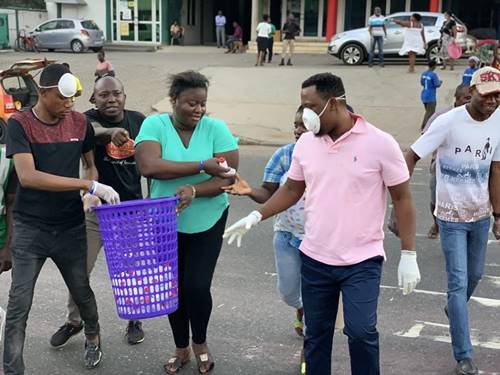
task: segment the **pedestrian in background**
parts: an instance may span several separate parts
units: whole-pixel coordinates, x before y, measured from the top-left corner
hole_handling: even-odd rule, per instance
[[[294,51],[295,38],[299,35],[300,31],[300,27],[296,22],[294,15],[290,14],[282,29],[283,39],[282,46],[282,50],[280,66],[285,66],[285,59],[287,59],[287,65],[292,66],[292,59]]]
[[[467,86],[469,86],[473,75],[479,68],[480,63],[480,59],[476,56],[470,56],[468,60],[468,65],[469,65],[465,70],[463,74],[462,81],[462,85]]]
[[[273,54],[274,36],[276,33],[276,28],[274,24],[272,23],[270,17],[269,20],[269,24],[271,27],[271,31],[269,35],[268,34],[269,40],[268,39],[267,57],[267,62],[270,63],[272,62]]]
[[[211,283],[222,245],[222,239],[229,208],[229,199],[221,188],[233,183],[234,179],[226,174],[230,169],[220,166],[218,158],[224,157],[229,166],[236,169],[239,159],[237,142],[224,121],[206,116],[209,80],[199,72],[187,71],[172,76],[169,91],[173,112],[150,116],[145,120],[135,141],[137,166],[142,175],[151,179],[151,198],[175,196],[180,197],[178,221],[178,275],[179,309],[168,316],[176,348],[175,353],[164,366],[166,374],[177,374],[191,357],[190,336],[192,337],[192,349],[195,355],[199,373],[208,374],[215,366],[207,344],[207,331],[212,308]]]
[[[402,48],[399,52],[401,56],[408,54],[409,58],[409,73],[414,73],[415,71],[416,56],[419,55],[425,54],[426,50],[426,42],[424,30],[424,26],[421,22],[421,16],[419,13],[415,13],[410,17],[410,21],[396,20],[393,22],[405,28],[404,37],[404,42]]]
[[[304,125],[309,131],[301,136],[294,149],[287,180],[265,204],[228,228],[224,234],[230,245],[235,239],[240,245],[242,236],[261,221],[292,207],[305,193],[305,235],[300,245],[302,296],[304,308],[306,374],[311,375],[331,375],[331,360],[332,344],[339,297],[342,292],[345,322],[344,332],[348,337],[352,375],[380,374],[379,335],[377,329],[377,309],[383,261],[385,256],[383,245],[383,229],[386,206],[387,188],[391,196],[398,220],[402,221],[401,257],[398,269],[399,284],[405,294],[411,293],[420,280],[415,248],[415,212],[410,191],[408,170],[401,149],[392,136],[378,129],[359,116],[348,111],[346,104],[346,93],[341,79],[328,72],[311,76],[302,84],[301,99]],[[327,168],[333,164],[337,168]]]
[[[373,62],[375,49],[377,46],[378,50],[379,65],[382,67],[384,66],[384,38],[387,38],[387,33],[385,23],[385,17],[382,15],[380,7],[375,7],[373,16],[372,14],[369,19],[368,23],[369,31],[371,38],[371,48],[369,56],[369,67],[373,67]]]
[[[102,50],[98,52],[97,57],[98,61],[94,75],[98,79],[106,75],[113,76],[115,76],[115,72],[113,67],[110,61],[106,59],[105,52]]]
[[[218,13],[215,18],[216,32],[217,48],[220,48],[225,46],[226,40],[225,32],[226,18],[223,14],[222,10],[219,10]]]
[[[440,232],[441,244],[445,259],[448,286],[447,291],[447,301],[444,311],[448,318],[453,351],[457,364],[454,373],[462,375],[476,375],[480,372],[473,360],[473,350],[470,334],[468,310],[468,303],[483,275],[485,264],[491,214],[494,218],[493,235],[500,240],[500,126],[500,111],[498,111],[500,92],[500,71],[490,67],[479,69],[473,76],[470,87],[471,99],[470,103],[453,109],[437,118],[428,129],[411,147],[405,157],[411,175],[418,161],[437,150],[436,163],[437,178],[436,193],[436,214]]]
[[[269,15],[265,14],[262,21],[257,26],[257,58],[255,66],[263,66],[264,64],[265,55],[269,45],[269,35],[272,30],[272,28],[269,22]]]
[[[174,21],[170,27],[170,33],[171,41],[170,45],[174,45],[176,42],[179,46],[181,43],[181,41],[184,36],[184,28],[178,24],[178,23],[175,19]]]
[[[243,33],[242,27],[237,23],[239,22],[234,21],[233,24],[234,31],[232,35],[228,38],[227,45],[228,50],[224,53],[233,53],[237,52],[235,47],[237,42],[242,43]]]
[[[441,85],[442,83],[435,72],[436,66],[437,64],[435,60],[430,60],[428,63],[428,70],[422,73],[420,81],[421,85],[423,88],[421,94],[421,100],[425,108],[425,112],[423,120],[421,126],[421,131],[423,130],[429,119],[434,113],[436,109],[437,101],[437,90]]]
[[[449,64],[450,66],[450,70],[454,71],[454,66],[455,60],[449,56],[448,47],[455,41],[457,34],[456,22],[453,17],[453,13],[450,11],[446,11],[444,14],[445,20],[440,30],[441,37],[439,42],[440,44],[440,55],[442,59],[442,65],[441,69],[444,70],[446,69],[446,65]]]

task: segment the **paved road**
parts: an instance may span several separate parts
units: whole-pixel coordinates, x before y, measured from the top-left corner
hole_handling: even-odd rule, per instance
[[[209,335],[209,341],[217,363],[214,375],[286,375],[297,374],[301,342],[292,329],[293,311],[280,301],[275,289],[276,278],[272,248],[272,223],[268,221],[261,224],[244,239],[242,248],[224,246],[214,281],[214,308]],[[379,311],[382,373],[395,375],[418,374],[450,374],[454,363],[449,342],[447,322],[442,309],[445,302],[445,279],[443,258],[437,241],[427,240],[424,235],[430,223],[428,211],[427,166],[423,163],[415,173],[412,187],[418,213],[418,235],[419,262],[423,279],[416,293],[404,297],[396,287],[396,274],[399,257],[399,242],[389,233],[385,242],[388,259],[384,269]],[[105,356],[102,367],[92,373],[106,375],[162,375],[162,366],[174,347],[167,319],[159,318],[143,322],[147,337],[143,344],[131,348],[123,340],[125,322],[116,317],[105,263],[101,255],[91,281],[99,303]],[[28,325],[25,358],[29,374],[48,375],[89,374],[82,366],[83,336],[75,337],[64,349],[52,350],[48,342],[50,336],[64,320],[66,293],[62,281],[53,264],[48,261],[40,276]],[[500,315],[500,247],[491,243],[487,259],[486,276],[476,291],[476,298],[469,304],[477,362],[484,374],[500,374],[500,327],[497,320]],[[243,147],[241,171],[254,185],[259,183],[263,167],[274,149],[261,147]],[[346,338],[340,334],[334,338],[333,374],[349,374],[349,363]],[[233,199],[229,223],[251,211],[255,205],[244,198]],[[0,275],[0,306],[6,307],[9,275]],[[192,362],[183,373],[195,375],[197,371]]]

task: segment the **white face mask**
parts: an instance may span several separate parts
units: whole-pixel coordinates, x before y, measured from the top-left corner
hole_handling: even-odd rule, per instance
[[[40,86],[38,87],[47,89],[52,88],[58,88],[59,93],[63,96],[67,98],[74,97],[77,91],[77,80],[75,76],[70,73],[66,73],[58,80],[58,85],[46,86]]]
[[[302,117],[304,125],[308,131],[310,131],[314,134],[319,134],[321,127],[321,117],[325,112],[330,101],[329,99],[322,110],[319,114],[308,108],[304,108]],[[335,97],[334,99],[339,100],[345,100],[345,94],[339,97]]]

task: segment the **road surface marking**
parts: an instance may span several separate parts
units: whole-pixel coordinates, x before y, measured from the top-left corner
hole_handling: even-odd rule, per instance
[[[436,342],[451,343],[451,339],[449,335],[449,326],[445,324],[416,320],[414,325],[407,330],[395,332],[394,335],[399,337],[410,338],[421,338],[430,340]],[[477,338],[478,334],[478,329],[471,329],[471,342],[473,346],[496,350],[500,350],[500,337],[492,337],[487,340],[489,341],[481,341]]]
[[[493,299],[481,297],[474,297],[474,296],[470,299],[484,306],[489,307],[500,307],[500,299]],[[446,296],[447,294],[443,292],[432,291],[426,290],[415,289],[413,292],[419,294],[423,294],[439,296]],[[382,290],[383,289],[389,289],[402,290],[402,288],[397,287],[393,286],[389,286],[381,285]]]

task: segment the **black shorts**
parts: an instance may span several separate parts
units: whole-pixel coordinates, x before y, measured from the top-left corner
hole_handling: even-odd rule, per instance
[[[267,50],[269,42],[268,43],[269,38],[265,37],[257,37],[257,48],[258,52],[264,52]]]

